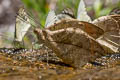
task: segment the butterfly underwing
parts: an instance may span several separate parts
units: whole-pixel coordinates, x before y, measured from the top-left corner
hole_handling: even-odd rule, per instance
[[[54,24],[56,17],[54,10],[50,10],[46,19],[45,26],[46,27],[50,26],[50,25]]]
[[[28,9],[24,7],[23,7],[21,8],[20,8],[18,12],[16,17],[15,30],[14,37],[13,46],[15,47],[19,47],[32,48],[33,46],[33,42],[34,44],[37,40],[37,39],[33,31],[35,27],[37,27],[41,28],[42,25],[40,23]]]
[[[91,19],[88,15],[86,9],[85,4],[83,0],[81,0],[78,7],[77,18],[78,20],[82,21],[91,22]]]
[[[20,8],[20,11],[19,9],[18,14],[16,18],[15,32],[15,41],[22,41],[23,38],[27,31],[31,26],[30,22],[29,24],[30,21],[26,13],[24,8]]]

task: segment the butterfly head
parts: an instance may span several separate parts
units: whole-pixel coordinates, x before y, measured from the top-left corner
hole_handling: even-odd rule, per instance
[[[65,8],[61,13],[69,16],[73,18],[75,18],[75,16],[73,10],[70,8]]]
[[[110,16],[111,15],[119,14],[120,16],[120,8],[115,8],[110,12]]]

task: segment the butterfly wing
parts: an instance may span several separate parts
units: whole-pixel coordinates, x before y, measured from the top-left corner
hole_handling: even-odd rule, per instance
[[[54,10],[50,10],[46,19],[45,26],[45,27],[49,27],[49,26],[54,24],[56,17]]]
[[[18,41],[22,41],[23,38],[26,33],[31,26],[30,21],[30,20],[27,15],[24,8],[20,8],[19,12],[18,10],[18,16],[17,14],[16,20],[15,33],[15,40]]]
[[[88,15],[86,9],[85,4],[83,0],[81,0],[78,7],[77,18],[78,20],[82,21],[91,22],[91,19]]]

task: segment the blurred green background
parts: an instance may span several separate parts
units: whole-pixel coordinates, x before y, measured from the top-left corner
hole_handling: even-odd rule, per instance
[[[58,13],[63,9],[67,7],[72,8],[74,11],[75,15],[77,15],[76,12],[77,14],[77,10],[80,0],[22,0],[22,1],[26,7],[33,10],[35,15],[36,13],[38,17],[39,15],[39,19],[42,25],[46,24],[45,23],[45,20],[50,8],[51,8],[51,5],[54,9],[55,8],[56,13]],[[85,2],[88,13],[91,17],[93,19],[97,18],[101,16],[106,15],[114,8],[116,7],[120,7],[120,1],[116,0],[84,0],[84,2]]]

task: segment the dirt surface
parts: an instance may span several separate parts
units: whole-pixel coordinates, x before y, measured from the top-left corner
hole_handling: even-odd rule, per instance
[[[46,51],[45,49],[42,49],[38,50],[34,50],[32,51],[30,50],[24,53],[19,53],[19,52],[16,54],[11,53],[7,53],[8,51],[5,53],[0,53],[0,80],[119,80],[120,78],[119,73],[120,75],[120,66],[118,65],[120,64],[109,67],[101,66],[97,66],[89,64],[85,64],[87,65],[83,67],[80,68],[82,69],[76,69],[67,64],[66,64],[53,53],[50,51]]]

